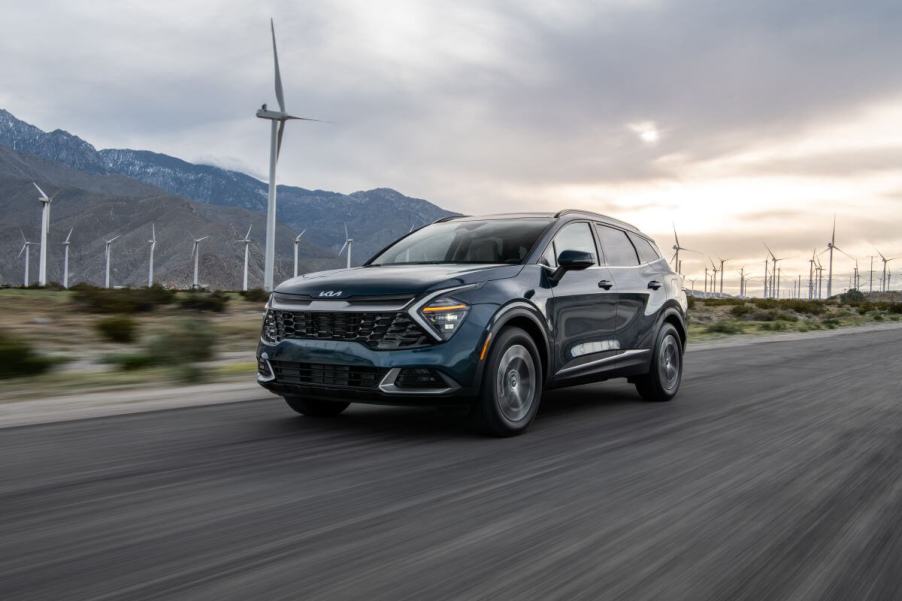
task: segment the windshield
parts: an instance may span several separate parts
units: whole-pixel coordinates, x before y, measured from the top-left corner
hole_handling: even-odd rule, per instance
[[[370,261],[369,265],[427,264],[455,263],[494,264],[517,264],[522,262],[551,220],[536,218],[519,218],[507,220],[454,221],[431,224],[400,240]]]

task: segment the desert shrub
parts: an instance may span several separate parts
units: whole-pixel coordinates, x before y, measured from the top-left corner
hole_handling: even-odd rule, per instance
[[[727,321],[719,321],[711,324],[707,326],[705,331],[709,333],[730,334],[742,334],[744,331],[740,325]]]
[[[895,314],[902,314],[902,303],[888,303],[888,306],[886,310],[890,313]]]
[[[833,318],[827,318],[821,322],[823,326],[829,329],[834,329],[840,326],[840,320]]]
[[[760,311],[755,311],[749,314],[747,318],[752,321],[773,321],[777,319],[778,312],[775,310],[758,310]]]
[[[773,309],[777,307],[779,303],[776,299],[753,299],[752,302],[754,305],[760,309]]]
[[[838,296],[840,301],[845,304],[854,305],[865,301],[865,295],[860,291],[856,289],[852,289]]]
[[[110,314],[115,313],[122,314],[153,311],[156,307],[172,303],[174,296],[174,292],[157,285],[147,288],[105,289],[81,283],[72,287],[73,294],[72,301],[84,311]]]
[[[198,381],[204,375],[197,363],[210,360],[215,357],[215,348],[216,336],[210,324],[204,320],[186,319],[178,322],[162,333],[148,340],[139,352],[109,356],[106,360],[124,370],[131,370],[152,367],[172,367],[182,380],[188,382]]]
[[[775,319],[777,320],[789,322],[795,322],[799,321],[799,317],[793,313],[786,311],[780,311],[776,313]]]
[[[28,342],[0,330],[0,379],[36,375],[47,371],[54,365],[55,361],[36,352]]]
[[[253,288],[246,291],[243,291],[240,293],[245,300],[252,302],[260,302],[265,303],[269,298],[269,293],[261,288]]]
[[[731,306],[744,304],[745,300],[737,298],[731,298],[715,298],[705,299],[705,305],[710,307],[721,306]]]
[[[822,315],[826,310],[825,305],[821,302],[813,300],[788,300],[782,302],[783,308],[800,313],[811,315]]]
[[[107,341],[119,343],[129,343],[135,341],[137,330],[137,322],[133,319],[124,315],[118,315],[101,319],[95,324],[95,328],[101,337]]]
[[[224,312],[229,299],[226,294],[220,291],[209,292],[191,291],[181,297],[179,301],[179,305],[182,309],[198,311]]]
[[[772,322],[764,323],[760,324],[759,328],[764,331],[785,331],[787,328],[787,323],[782,321],[774,321]]]
[[[884,320],[884,316],[880,313],[874,313],[872,317],[873,321],[882,321]]]
[[[730,313],[733,317],[738,318],[742,318],[747,316],[754,311],[754,306],[747,304],[742,304],[740,305],[736,305],[731,308]]]

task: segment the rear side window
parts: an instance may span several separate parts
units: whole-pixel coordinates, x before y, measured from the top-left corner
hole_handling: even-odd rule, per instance
[[[592,256],[596,264],[599,264],[595,243],[588,223],[581,222],[565,225],[555,236],[550,246],[543,255],[543,262],[548,262],[549,266],[553,267],[557,265],[557,258],[564,250],[573,250],[587,252]]]
[[[629,232],[628,235],[634,246],[639,256],[640,263],[644,264],[653,262],[659,259],[660,255],[655,248],[649,241],[642,237]]]
[[[596,224],[596,228],[599,238],[605,259],[605,263],[610,266],[635,266],[639,265],[639,260],[635,249],[624,231],[598,224]]]

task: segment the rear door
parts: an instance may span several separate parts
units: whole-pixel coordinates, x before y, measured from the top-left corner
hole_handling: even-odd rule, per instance
[[[666,281],[662,270],[666,265],[649,242],[634,233],[604,224],[596,224],[596,230],[606,264],[611,270],[617,286],[618,300],[615,333],[623,349],[648,349],[653,345],[654,325],[657,314],[655,307],[661,304],[656,297],[666,295]]]
[[[543,262],[553,269],[557,266],[556,257],[566,250],[588,251],[595,259],[595,265],[584,270],[567,272],[552,289],[549,312],[554,333],[554,346],[555,372],[564,375],[578,375],[585,372],[593,361],[610,353],[615,345],[612,339],[617,322],[617,304],[610,269],[602,265],[590,222],[571,222],[562,227],[556,235],[543,256]]]

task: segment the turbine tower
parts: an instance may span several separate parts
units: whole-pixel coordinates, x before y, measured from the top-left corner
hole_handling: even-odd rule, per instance
[[[264,263],[264,287],[268,292],[274,288],[274,268],[276,217],[276,169],[281,147],[285,125],[288,120],[319,121],[315,119],[293,116],[286,112],[283,89],[279,66],[274,29],[274,24],[271,19],[271,28],[274,62],[274,76],[276,97],[279,107],[278,111],[268,109],[266,103],[255,113],[258,118],[271,120],[269,183],[266,222],[265,252]]]
[[[22,230],[20,228],[20,232],[22,235],[23,241],[23,245],[18,254],[17,258],[24,254],[25,261],[24,270],[24,286],[28,288],[30,277],[30,246],[39,244],[37,243],[28,241]]]
[[[249,237],[253,225],[250,225],[244,238],[237,240],[244,244],[244,257],[243,278],[242,291],[248,291],[248,276],[249,254],[249,245],[251,241]]]
[[[779,298],[778,263],[780,261],[785,260],[785,258],[777,258],[769,247],[765,244],[766,247],[770,255],[773,266],[771,274],[772,281],[770,287],[772,297]]]
[[[294,256],[293,273],[293,277],[298,277],[298,269],[299,245],[301,238],[306,231],[306,229],[299,233],[296,237],[294,241]]]
[[[111,246],[112,242],[116,240],[121,235],[117,235],[117,236],[105,241],[105,288],[110,288],[110,275],[111,253]]]
[[[198,279],[199,263],[199,243],[204,240],[210,236],[205,236],[201,238],[195,238],[194,239],[192,235],[193,245],[192,254],[194,261],[193,280],[192,289],[199,289]]]
[[[33,186],[37,189],[40,195],[38,199],[42,204],[42,213],[39,260],[39,275],[38,282],[40,286],[46,286],[47,282],[47,241],[49,233],[50,213],[50,205],[54,197],[48,197],[46,193],[33,181]]]
[[[344,244],[341,248],[338,254],[340,257],[346,248],[347,250],[347,269],[351,269],[351,262],[352,258],[351,255],[352,249],[353,239],[349,237],[347,225],[344,225],[346,239]]]
[[[731,259],[726,259],[720,258],[720,293],[723,294],[724,274],[724,264]]]
[[[70,240],[73,228],[71,228],[64,242],[62,243],[64,247],[64,258],[63,281],[63,285],[64,289],[68,289],[69,269],[69,250]]]
[[[152,287],[154,282],[154,256],[156,243],[155,230],[155,224],[152,223],[152,238],[148,241],[149,245],[149,260],[148,283],[148,287]]]

